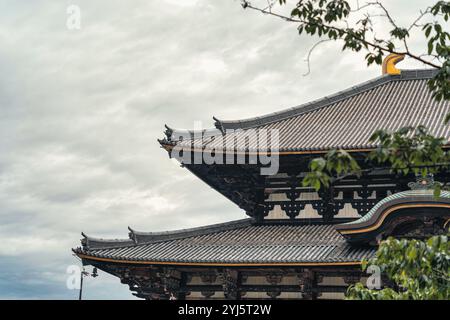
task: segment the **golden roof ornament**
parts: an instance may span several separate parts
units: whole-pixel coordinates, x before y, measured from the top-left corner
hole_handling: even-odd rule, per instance
[[[401,70],[396,68],[395,66],[396,64],[404,59],[405,55],[390,53],[389,55],[384,58],[382,65],[382,74],[397,75],[401,74]]]

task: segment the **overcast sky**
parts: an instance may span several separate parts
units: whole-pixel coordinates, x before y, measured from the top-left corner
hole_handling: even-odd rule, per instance
[[[304,58],[315,40],[298,36],[294,25],[254,12],[244,11],[237,0],[37,1],[0,1],[0,298],[52,298],[75,299],[78,292],[66,289],[67,267],[79,263],[72,255],[71,248],[78,246],[81,232],[98,237],[127,238],[127,226],[144,231],[156,231],[190,227],[244,218],[244,212],[170,159],[155,139],[163,137],[164,124],[179,128],[191,128],[197,120],[210,128],[213,124],[212,116],[229,120],[256,116],[294,106],[333,93],[377,76],[382,72],[379,66],[366,67],[361,54],[341,53],[339,44],[328,43],[316,48],[311,59],[311,74],[302,76],[307,69]],[[85,298],[133,298],[127,287],[101,271],[100,276],[85,282]],[[409,23],[428,2],[404,0],[387,5],[400,22]],[[81,8],[81,30],[68,30],[66,8],[73,3]],[[404,61],[400,66],[408,67],[412,62]]]

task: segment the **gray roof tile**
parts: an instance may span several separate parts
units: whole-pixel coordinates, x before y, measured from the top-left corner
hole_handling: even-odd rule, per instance
[[[333,225],[315,224],[253,224],[247,219],[214,226],[183,230],[183,237],[176,237],[172,239],[161,240],[149,238],[139,244],[126,244],[121,247],[84,246],[75,250],[74,252],[94,257],[107,258],[117,260],[180,263],[184,262],[207,263],[274,263],[341,262],[356,262],[372,256],[375,250],[374,248],[352,248],[335,229]]]
[[[356,149],[370,148],[376,146],[368,141],[370,137],[376,129],[396,130],[402,127],[423,125],[429,128],[432,134],[450,139],[450,127],[443,124],[444,115],[450,112],[450,101],[438,102],[432,98],[431,93],[427,86],[427,80],[436,73],[432,70],[403,70],[400,76],[386,75],[375,79],[322,99],[280,112],[261,117],[238,121],[216,121],[216,127],[226,129],[244,129],[232,134],[237,142],[237,150],[257,151],[256,139],[250,139],[249,145],[244,142],[249,129],[274,129],[279,130],[280,140],[280,151],[299,151],[328,150],[333,148]],[[204,139],[186,139],[179,143],[180,146],[221,150],[223,145],[217,134],[204,137]]]

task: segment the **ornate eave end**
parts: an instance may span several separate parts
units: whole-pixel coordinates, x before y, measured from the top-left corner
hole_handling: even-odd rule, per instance
[[[165,150],[171,149],[171,147],[176,143],[167,140],[167,139],[163,138],[165,139],[157,139],[158,143],[160,144],[162,148],[167,149]]]
[[[215,120],[214,125],[215,127],[220,130],[223,135],[225,131],[224,128],[222,121],[217,118],[214,115],[213,118],[214,122]]]
[[[89,237],[83,232],[81,232],[81,234],[83,238],[81,240],[82,248],[84,249],[88,249],[89,247]]]
[[[168,141],[171,141],[174,130],[175,129],[170,128],[167,124],[164,125],[166,129],[164,132],[164,134],[165,134]]]
[[[128,225],[129,234],[128,232],[129,239],[133,241],[136,245],[137,243],[137,239],[135,231],[129,226]]]
[[[399,75],[401,74],[401,70],[396,68],[396,64],[401,61],[405,58],[405,55],[403,55],[391,53],[392,54],[390,54],[384,58],[382,65],[382,73],[383,75],[387,74],[392,75]]]
[[[173,135],[175,130],[167,125],[167,124],[164,125],[165,129],[164,133],[165,137],[162,139],[157,139],[160,144],[162,145],[166,144],[170,144],[173,143]]]
[[[450,221],[450,192],[444,191],[437,198],[434,194],[434,187],[442,184],[434,180],[433,174],[424,176],[418,175],[415,182],[411,182],[407,185],[412,189],[390,195],[376,204],[365,216],[357,220],[347,223],[335,225],[335,229],[348,241],[352,243],[378,243],[380,239],[384,239],[389,236],[400,237],[408,237],[412,236],[425,238],[433,235],[444,234],[448,233],[448,221]],[[393,219],[386,219],[389,215]],[[410,224],[413,220],[415,224]],[[402,223],[405,228],[401,227]]]
[[[162,139],[157,139],[158,142],[161,146],[163,148],[167,151],[170,152],[170,151],[176,143],[177,142],[173,141],[174,129],[165,124],[165,128],[166,130],[164,131],[165,137]]]

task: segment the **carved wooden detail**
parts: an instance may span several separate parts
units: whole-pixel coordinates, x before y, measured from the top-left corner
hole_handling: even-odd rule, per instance
[[[208,272],[202,273],[200,275],[201,281],[206,284],[211,284],[216,282],[217,278],[217,273],[213,271],[212,272]]]
[[[294,219],[299,215],[301,210],[304,210],[306,203],[304,203],[296,201],[292,201],[292,202],[281,203],[280,206],[281,208],[286,214],[288,216],[292,219]]]
[[[201,290],[201,295],[207,299],[211,298],[215,293],[215,291],[209,290],[203,290],[202,292]]]
[[[313,290],[314,286],[314,273],[312,270],[308,269],[302,269],[298,275],[298,279],[301,293],[302,293],[302,298],[306,300],[310,300],[314,298],[314,294]]]
[[[276,285],[282,282],[283,276],[283,274],[281,273],[270,273],[266,275],[266,281],[272,285]]]
[[[225,297],[227,299],[235,300],[239,298],[238,285],[238,279],[239,273],[235,270],[229,269],[225,269],[221,275],[222,281],[222,285]]]
[[[278,288],[273,288],[275,289],[266,292],[266,293],[271,299],[275,299],[281,294],[281,290]]]

